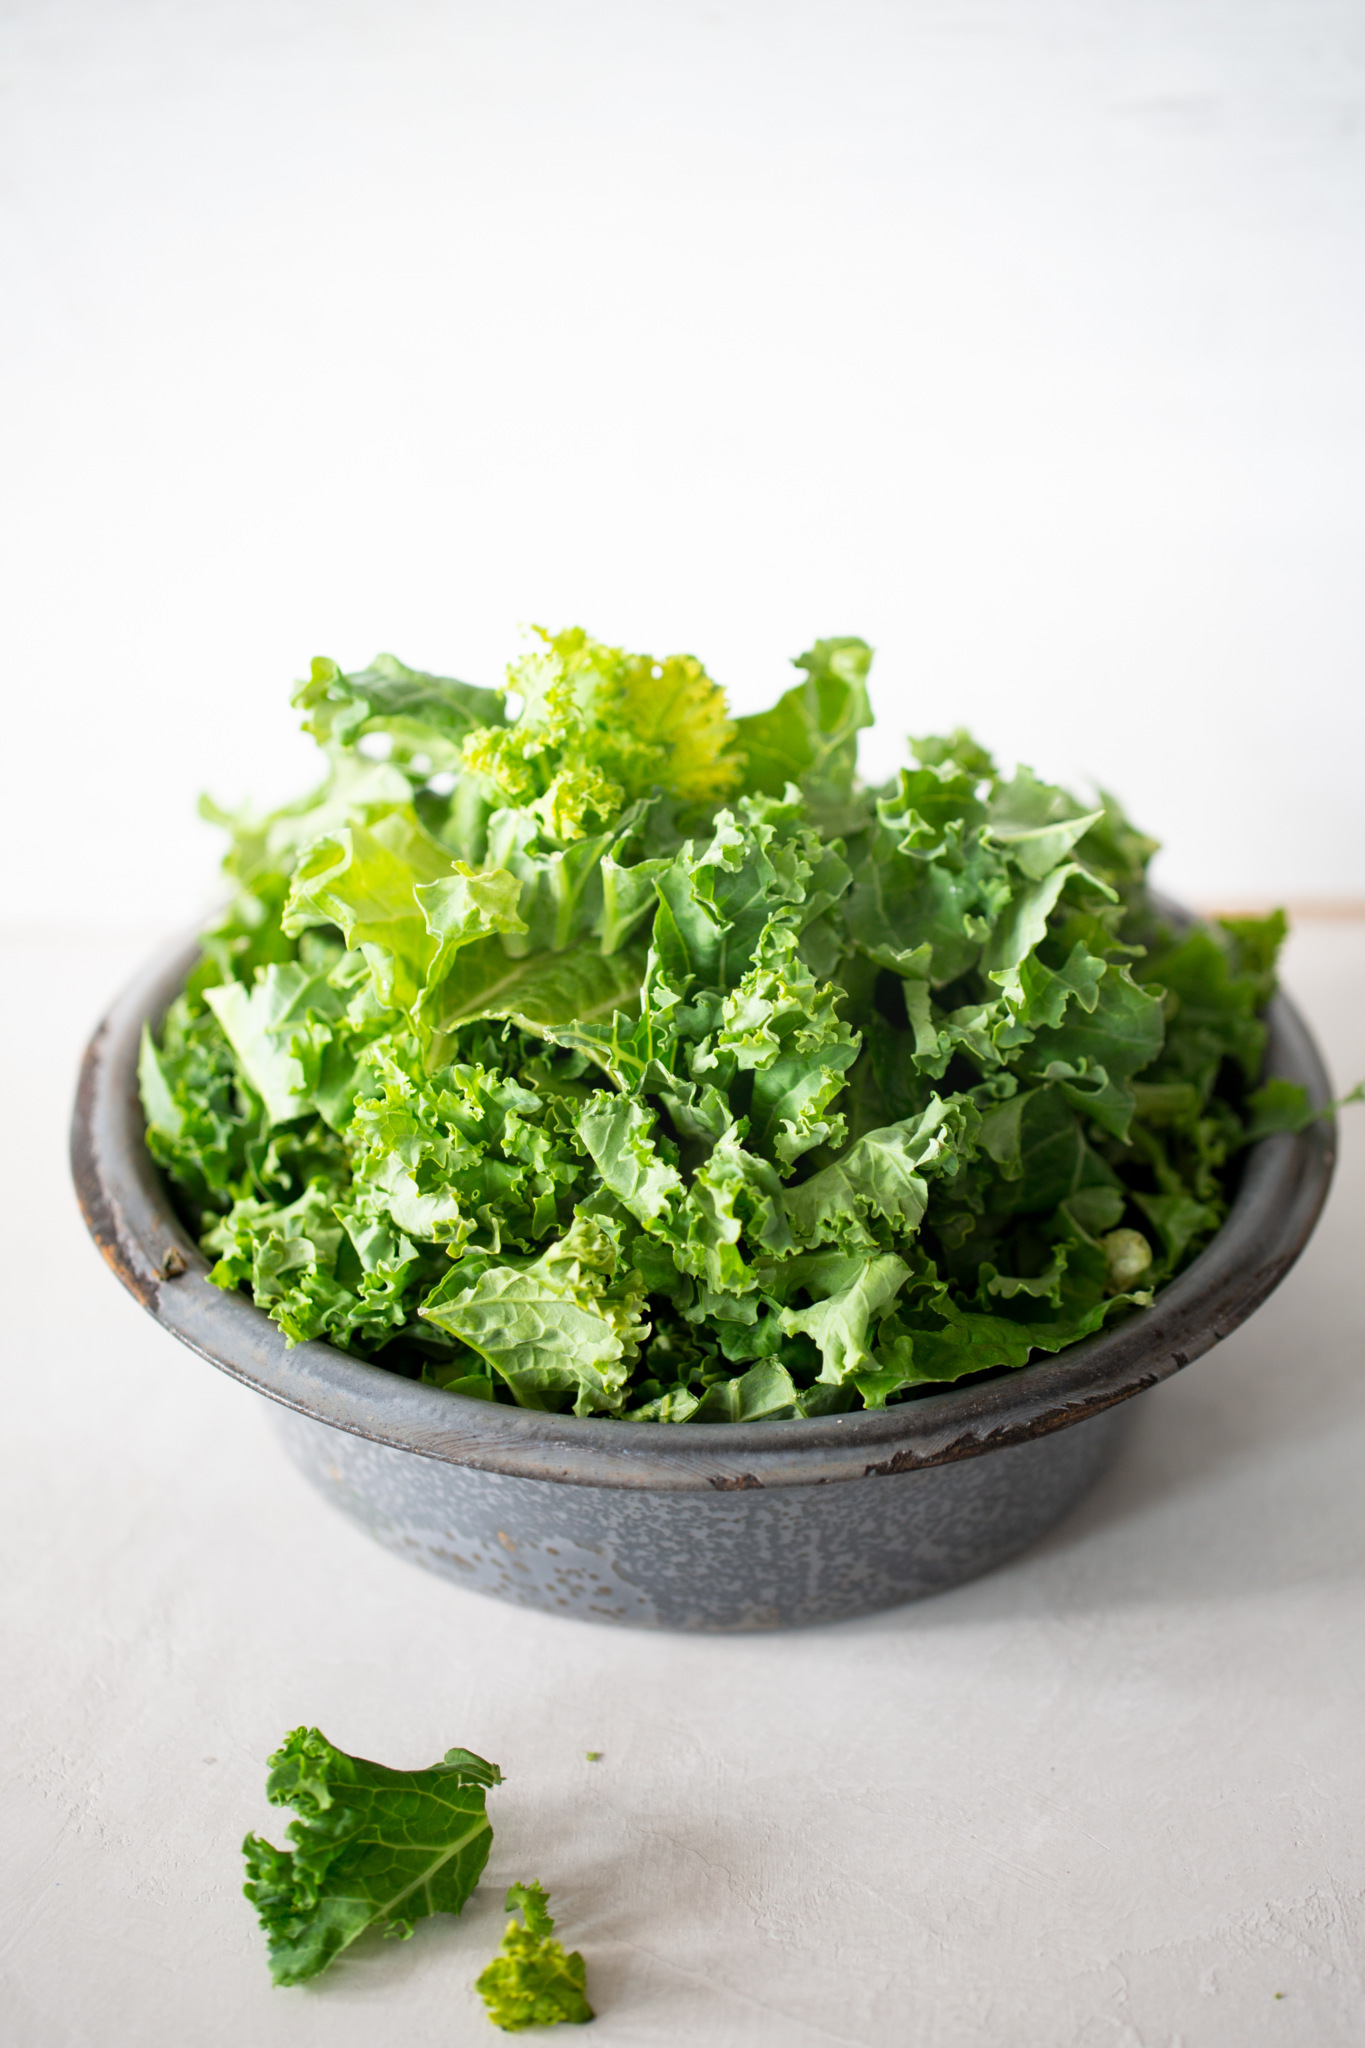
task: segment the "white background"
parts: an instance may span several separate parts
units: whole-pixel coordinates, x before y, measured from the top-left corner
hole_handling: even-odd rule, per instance
[[[357,666],[385,647],[415,664],[495,682],[525,621],[574,622],[635,647],[696,650],[747,710],[786,684],[785,661],[817,634],[859,631],[878,645],[876,770],[899,759],[902,734],[969,722],[1005,757],[1114,786],[1167,845],[1166,884],[1199,900],[1365,896],[1358,790],[1363,741],[1365,12],[1347,0],[151,0],[8,0],[0,25],[3,326],[6,740],[0,918],[88,931],[175,924],[211,891],[215,838],[192,814],[201,786],[228,800],[290,795],[312,772],[286,696],[315,651]]]
[[[468,1988],[499,1935],[499,1883],[540,1874],[587,1962],[605,2048],[1357,2048],[1365,1869],[1362,1175],[1355,1121],[1337,1195],[1302,1264],[1246,1330],[1150,1397],[1110,1480],[1026,1558],[942,1598],[824,1631],[714,1640],[599,1630],[482,1601],[393,1559],[314,1500],[272,1443],[263,1404],[174,1345],[115,1287],[75,1217],[62,1150],[75,1060],[110,991],[213,890],[214,843],[193,797],[287,796],[310,774],[287,689],[317,650],[357,665],[379,648],[480,681],[495,681],[524,621],[582,622],[629,645],[700,651],[746,710],[784,686],[784,661],[817,634],[858,630],[878,644],[879,771],[912,732],[968,721],[1005,756],[1112,784],[1169,844],[1164,880],[1194,899],[1365,898],[1361,837],[1365,14],[1354,0],[993,0],[716,4],[413,0],[5,0],[0,12],[0,563],[6,576],[0,880],[0,1070],[8,1080],[0,1212],[6,1296],[0,1470],[0,2040],[12,2048],[468,2048],[495,2041]],[[505,1766],[491,1875],[464,1917],[367,1950],[307,1991],[271,1992],[236,1853],[246,1827],[268,1828],[263,1759],[298,1721],[400,1766],[466,1743]],[[1285,968],[1344,1085],[1365,1071],[1365,924],[1304,923]]]

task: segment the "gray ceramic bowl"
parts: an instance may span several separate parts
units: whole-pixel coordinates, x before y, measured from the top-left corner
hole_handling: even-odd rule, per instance
[[[466,1586],[528,1606],[610,1622],[685,1629],[735,1630],[826,1622],[921,1597],[988,1570],[1030,1543],[1075,1505],[1103,1470],[1131,1413],[1131,1398],[1181,1369],[1240,1324],[1273,1290],[1303,1248],[1327,1195],[1335,1149],[1330,1118],[1298,1136],[1274,1135],[1251,1149],[1229,1220],[1203,1253],[1144,1311],[1054,1358],[993,1381],[946,1391],[882,1411],[751,1425],[677,1426],[536,1414],[424,1387],[313,1341],[289,1350],[280,1331],[246,1297],[214,1288],[146,1150],[135,1073],[142,1021],[159,1019],[197,956],[183,944],[157,958],[111,1009],[85,1054],[73,1127],[73,1172],[84,1217],[106,1260],[138,1301],[184,1344],[277,1403],[284,1444],[314,1485],[388,1547]],[[1302,1083],[1319,1106],[1331,1095],[1321,1059],[1296,1009],[1281,996],[1270,1005],[1267,1072]]]

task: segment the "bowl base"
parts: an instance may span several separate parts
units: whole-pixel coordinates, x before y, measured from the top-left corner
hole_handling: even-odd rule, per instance
[[[1130,1400],[1079,1424],[983,1455],[925,1468],[824,1485],[741,1488],[709,1493],[567,1484],[509,1476],[413,1455],[282,1409],[274,1415],[289,1456],[323,1494],[389,1549],[474,1590],[523,1606],[615,1625],[721,1632],[806,1626],[848,1618],[932,1595],[988,1571],[1025,1548],[1065,1515],[1101,1476],[1133,1414]]]

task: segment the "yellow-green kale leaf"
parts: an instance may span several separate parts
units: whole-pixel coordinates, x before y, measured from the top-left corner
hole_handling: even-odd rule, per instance
[[[585,1962],[579,1952],[566,1953],[561,1943],[553,1937],[554,1921],[548,1911],[548,1893],[537,1883],[511,1885],[505,1900],[506,1911],[522,1913],[522,1921],[509,1920],[500,1951],[475,1982],[493,2023],[505,2031],[521,2031],[533,2026],[589,2022],[595,2016],[586,1996]]]

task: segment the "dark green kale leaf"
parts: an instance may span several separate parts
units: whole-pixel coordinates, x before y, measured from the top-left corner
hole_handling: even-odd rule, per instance
[[[296,1985],[318,1974],[368,1928],[406,1939],[418,1919],[439,1912],[459,1914],[471,1894],[487,1861],[493,1833],[485,1809],[485,1790],[501,1782],[500,1769],[463,1749],[450,1749],[442,1762],[422,1771],[398,1771],[340,1752],[316,1729],[298,1728],[271,1758],[266,1797],[275,1805],[292,1808],[296,1816],[285,1831],[293,1847],[281,1851],[252,1833],[243,1842],[248,1880],[244,1888],[267,1935],[272,1979],[278,1985]]]
[[[584,1960],[579,1952],[566,1953],[561,1943],[553,1938],[554,1921],[548,1911],[548,1895],[538,1882],[511,1885],[504,1904],[509,1912],[521,1912],[524,1921],[509,1920],[499,1953],[480,1974],[475,1986],[486,2004],[491,2021],[505,2031],[516,2031],[562,2023],[586,2023],[595,2017],[586,1997]]]

